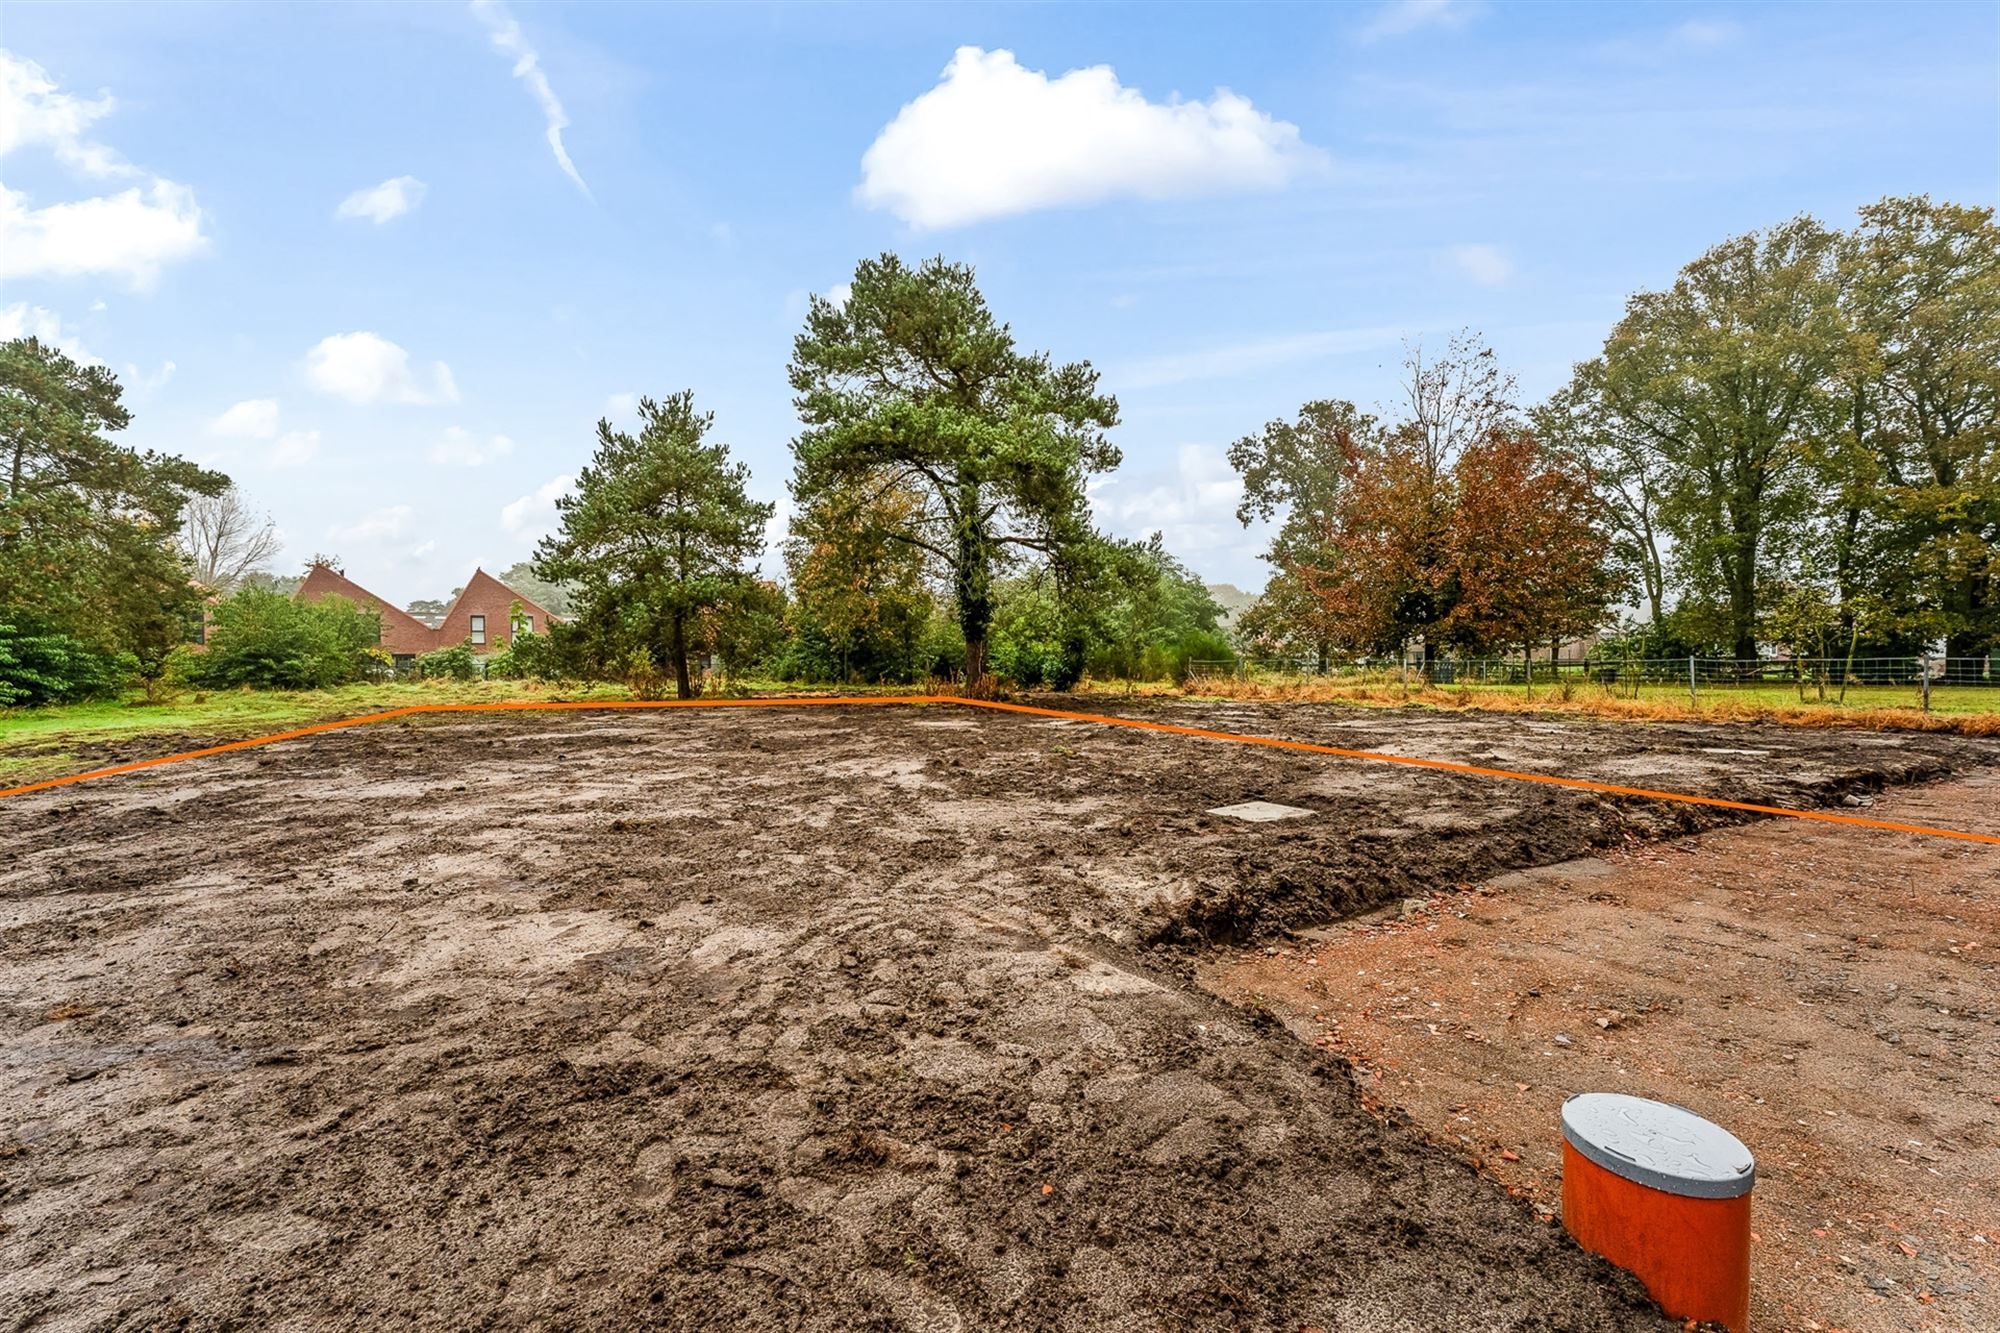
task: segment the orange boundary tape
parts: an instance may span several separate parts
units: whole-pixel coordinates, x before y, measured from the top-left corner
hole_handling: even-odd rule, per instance
[[[1399,755],[1132,718],[954,696],[884,695],[652,701],[521,701],[412,705],[1,789],[0,798],[18,796],[149,768],[413,715],[515,711],[646,710],[682,708],[956,705],[1403,766],[1484,778],[1553,786],[1591,793],[1652,800],[2000,846],[2000,835],[1897,822],[1823,811],[1786,808],[1671,791],[1624,786],[1539,773],[1484,767],[1460,762]]]

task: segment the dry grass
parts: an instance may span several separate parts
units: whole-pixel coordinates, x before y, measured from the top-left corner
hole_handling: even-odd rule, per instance
[[[1364,707],[1421,707],[1449,711],[1490,711],[1585,716],[1623,721],[1768,723],[1815,728],[1946,733],[1973,736],[2000,736],[2000,713],[1925,713],[1918,707],[1845,707],[1835,704],[1781,704],[1722,695],[1697,705],[1660,699],[1624,699],[1581,688],[1556,686],[1539,688],[1531,699],[1518,690],[1389,683],[1345,683],[1301,678],[1277,681],[1217,679],[1192,682],[1185,691],[1187,697],[1334,704]]]

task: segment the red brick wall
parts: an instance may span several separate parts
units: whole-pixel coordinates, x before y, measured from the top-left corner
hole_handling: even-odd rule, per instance
[[[476,573],[449,609],[437,633],[439,647],[469,644],[475,653],[495,651],[511,642],[512,634],[509,621],[511,608],[518,604],[523,614],[531,618],[534,632],[546,632],[551,620],[547,611],[480,570]],[[484,618],[484,643],[473,642],[473,619],[476,615]]]

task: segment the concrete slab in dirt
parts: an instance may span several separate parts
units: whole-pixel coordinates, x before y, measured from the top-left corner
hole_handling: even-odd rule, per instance
[[[912,722],[911,726],[933,729],[962,730],[976,729],[979,725],[978,721],[967,719],[956,720],[921,720]]]
[[[1312,810],[1257,800],[1210,809],[1207,814],[1239,819],[1251,822],[1268,822],[1292,818],[1308,817],[1316,813]]]

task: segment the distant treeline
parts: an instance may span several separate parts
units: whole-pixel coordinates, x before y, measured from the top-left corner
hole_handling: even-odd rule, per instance
[[[1689,264],[1666,290],[1636,294],[1598,355],[1546,402],[1524,407],[1491,350],[1470,334],[1406,356],[1402,402],[1374,413],[1335,396],[1316,400],[1230,446],[1243,486],[1239,520],[1271,522],[1270,585],[1232,624],[1196,575],[1160,542],[1108,538],[1092,524],[1088,485],[1118,466],[1118,406],[1091,366],[1019,349],[962,264],[865,259],[841,302],[813,297],[787,369],[799,421],[782,581],[757,575],[772,506],[748,498],[746,474],[687,391],[641,401],[634,431],[598,422],[595,451],[531,562],[509,581],[568,619],[477,663],[468,644],[433,654],[423,671],[620,678],[642,692],[702,690],[704,672],[805,681],[1068,687],[1086,677],[1158,681],[1240,650],[1318,657],[1488,655],[1617,630],[1641,656],[1900,653],[1943,642],[1955,657],[1984,657],[2000,628],[1993,545],[2000,520],[2000,234],[1992,210],[1900,197],[1869,206],[1847,232],[1804,218],[1725,242]],[[112,442],[129,420],[114,376],[28,338],[0,348],[0,704],[28,704],[173,683],[320,686],[391,670],[369,612],[340,604],[302,608],[266,567],[276,539],[219,472]]]

